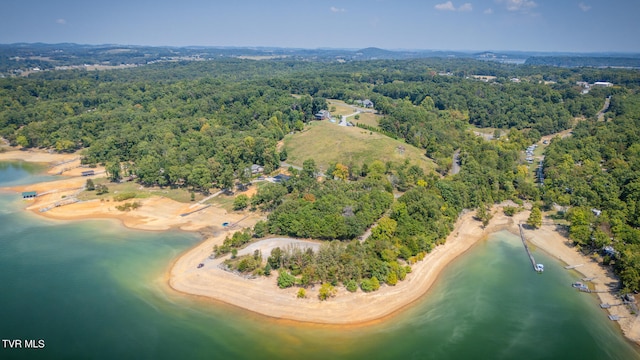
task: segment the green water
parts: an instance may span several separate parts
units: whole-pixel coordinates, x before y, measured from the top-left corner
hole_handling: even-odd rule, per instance
[[[199,241],[194,235],[180,232],[144,232],[128,230],[111,221],[63,222],[44,220],[22,211],[25,203],[15,194],[0,192],[0,338],[5,339],[44,339],[45,349],[0,349],[0,358],[187,359],[196,358],[219,359],[316,359],[339,358],[372,359],[639,359],[639,349],[624,339],[614,323],[609,321],[593,296],[577,292],[568,285],[579,277],[540,252],[533,253],[546,267],[544,275],[534,273],[518,238],[503,232],[480,244],[450,265],[428,296],[397,316],[373,326],[347,328],[298,325],[272,320],[222,304],[181,296],[167,289],[163,277],[170,261]],[[33,182],[35,169],[16,166],[0,167],[0,185]]]

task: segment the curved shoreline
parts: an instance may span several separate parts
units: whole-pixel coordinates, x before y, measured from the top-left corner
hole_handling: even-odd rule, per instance
[[[395,286],[382,286],[377,292],[365,293],[359,290],[355,293],[350,293],[340,287],[336,297],[324,302],[317,299],[317,288],[307,289],[308,297],[304,299],[297,299],[297,288],[279,289],[275,282],[275,274],[268,278],[248,279],[229,273],[216,267],[223,259],[218,259],[211,266],[207,260],[213,245],[222,243],[222,237],[209,238],[183,254],[173,262],[167,274],[168,281],[171,288],[179,292],[213,299],[269,317],[294,321],[327,325],[361,325],[379,321],[393,315],[422,298],[434,284],[440,273],[450,263],[492,233],[504,229],[513,229],[515,224],[512,218],[497,215],[488,227],[482,229],[481,224],[473,218],[474,213],[467,213],[460,218],[445,244],[437,247],[420,262],[412,266],[412,273]],[[198,263],[205,263],[204,267],[197,269]],[[268,244],[270,239],[260,241]]]
[[[246,279],[222,270],[216,267],[197,269],[197,265],[210,255],[213,244],[221,244],[227,232],[221,231],[215,236],[208,238],[176,257],[168,267],[164,278],[170,288],[179,293],[229,304],[235,307],[275,319],[300,323],[345,326],[358,326],[384,321],[416,302],[429,291],[447,265],[492,233],[501,230],[507,230],[519,236],[517,224],[526,222],[528,211],[521,212],[512,217],[505,216],[498,205],[491,208],[494,216],[487,228],[482,228],[480,222],[473,219],[473,213],[466,213],[459,218],[445,244],[437,247],[420,262],[412,266],[413,272],[394,287],[383,285],[379,291],[365,294],[361,291],[350,293],[341,288],[335,298],[322,302],[316,298],[317,288],[308,290],[308,296],[305,300],[296,298],[297,288],[279,289],[275,282],[275,272],[270,278]],[[213,223],[230,220],[234,222],[244,219],[240,213],[227,214],[223,209],[211,207],[186,219],[178,216],[190,204],[183,204],[161,197],[143,199],[143,208],[128,213],[112,212],[113,202],[99,205],[73,204],[44,213],[38,212],[36,207],[43,201],[52,199],[40,199],[26,208],[36,215],[59,220],[76,220],[109,218],[119,220],[124,226],[135,229],[159,231],[178,228],[187,231],[197,231],[207,228],[211,229]],[[619,281],[609,269],[601,266],[591,258],[576,251],[568,239],[558,232],[555,225],[546,222],[539,230],[524,230],[527,240],[553,257],[569,265],[586,264],[574,269],[586,277],[595,277],[594,286],[601,291],[606,284]],[[607,312],[622,317],[618,323],[624,335],[633,342],[640,344],[640,322],[625,306],[613,306]],[[54,157],[48,158],[48,154],[34,154],[18,152],[10,155],[4,153],[0,160],[16,160],[51,163]],[[86,179],[75,177],[56,182],[29,185],[29,187],[58,188],[63,184],[71,188]],[[596,294],[603,303],[615,303],[619,301],[609,292]],[[50,196],[57,199],[72,190],[67,189]],[[259,216],[252,216],[246,223],[256,222]],[[13,187],[8,190],[21,191],[19,187]]]
[[[444,244],[437,247],[420,262],[413,265],[413,272],[394,287],[385,285],[374,293],[350,293],[340,287],[336,297],[323,302],[316,298],[317,289],[308,290],[308,298],[299,300],[296,296],[297,288],[279,289],[275,283],[275,276],[249,280],[214,267],[197,269],[197,264],[211,253],[212,246],[223,242],[221,237],[210,238],[188,250],[173,261],[166,275],[169,287],[180,293],[218,301],[274,319],[327,326],[363,326],[386,320],[410,306],[427,294],[447,265],[493,233],[504,229],[519,237],[518,223],[525,223],[530,212],[524,211],[512,217],[504,216],[501,205],[492,207],[493,218],[488,226],[483,229],[480,223],[473,218],[473,212],[462,215]],[[576,251],[568,239],[559,233],[554,224],[546,223],[538,230],[525,230],[525,238],[541,250],[568,265],[586,264],[574,269],[586,277],[595,277],[593,283],[596,289],[603,289],[604,284],[619,281],[610,269],[603,267],[591,258]],[[624,336],[631,341],[640,344],[640,320],[625,307],[619,306],[609,308],[607,313],[622,316],[618,324]],[[618,301],[611,292],[596,293],[602,303],[614,303]]]

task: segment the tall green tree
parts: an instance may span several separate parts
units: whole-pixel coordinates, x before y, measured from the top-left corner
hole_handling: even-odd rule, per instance
[[[536,229],[540,227],[542,224],[542,214],[540,209],[536,206],[534,206],[531,211],[526,223],[531,227]]]

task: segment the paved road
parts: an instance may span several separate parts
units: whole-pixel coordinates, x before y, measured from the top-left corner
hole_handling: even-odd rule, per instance
[[[602,109],[597,113],[597,117],[598,121],[604,121],[604,115],[605,113],[608,109],[610,105],[610,102],[611,96],[610,96],[606,98],[606,99]]]
[[[457,149],[454,153],[453,155],[452,164],[451,174],[454,175],[459,173],[461,169],[459,162],[460,149]]]
[[[321,242],[316,242],[307,240],[303,240],[291,238],[271,238],[269,239],[262,240],[251,244],[245,248],[238,251],[238,255],[243,255],[252,254],[256,250],[260,250],[265,258],[269,256],[274,248],[279,247],[284,251],[289,246],[297,246],[304,250],[307,248],[312,248],[316,252],[320,248]]]

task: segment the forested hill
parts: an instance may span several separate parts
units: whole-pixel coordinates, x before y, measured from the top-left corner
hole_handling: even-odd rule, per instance
[[[0,44],[0,76],[20,75],[34,70],[39,71],[59,69],[71,67],[80,68],[95,66],[102,68],[126,65],[131,66],[144,66],[160,62],[197,62],[238,58],[268,60],[319,62],[323,63],[354,62],[377,60],[440,59],[446,61],[454,59],[480,60],[493,63],[521,63],[525,61],[530,65],[543,65],[567,67],[639,67],[640,54],[598,54],[519,52],[508,51],[499,53],[483,52],[424,50],[387,50],[373,47],[361,49],[314,49],[263,47],[218,47],[192,46],[184,47],[120,45],[115,44],[93,45],[71,44],[16,43],[18,44]]]
[[[290,61],[258,61],[234,59],[224,59],[217,61],[164,63],[129,69],[106,71],[75,70],[37,73],[25,78],[0,78],[0,134],[14,144],[68,151],[86,148],[86,163],[106,163],[110,169],[136,173],[144,184],[182,184],[204,190],[211,185],[226,187],[250,164],[258,163],[270,171],[277,167],[281,156],[275,149],[276,143],[287,133],[302,128],[321,109],[327,109],[326,97],[349,101],[371,98],[379,112],[385,116],[379,127],[427,150],[428,156],[445,163],[458,145],[460,136],[450,131],[466,123],[484,127],[527,129],[532,140],[540,135],[566,129],[575,116],[592,117],[602,105],[606,96],[616,92],[616,88],[596,89],[582,96],[574,83],[584,80],[583,73],[557,68],[535,68],[468,60],[423,59],[419,60],[353,62],[345,64],[333,64]],[[637,84],[640,80],[636,73],[623,70],[600,70],[586,75],[605,80],[622,77]],[[494,82],[476,81],[470,74],[496,75]],[[450,119],[453,123],[434,121],[439,118]],[[520,83],[510,81],[515,75],[522,79]]]
[[[143,185],[183,187],[203,192],[249,181],[251,164],[262,165],[267,173],[274,171],[287,156],[287,151],[276,146],[286,135],[313,128],[307,125],[319,110],[330,109],[326,99],[336,99],[355,106],[357,100],[371,99],[379,116],[356,130],[366,134],[375,132],[412,144],[437,163],[437,172],[426,173],[409,159],[401,163],[331,163],[325,182],[316,182],[317,169],[310,159],[300,172],[292,168],[290,181],[263,186],[251,200],[251,206],[269,213],[268,222],[257,224],[256,234],[274,233],[295,236],[348,240],[358,236],[375,221],[380,225],[366,244],[333,248],[344,259],[359,259],[363,265],[355,273],[339,272],[317,276],[323,281],[352,281],[364,278],[391,283],[407,274],[399,262],[415,262],[447,236],[462,209],[478,207],[481,221],[488,221],[487,205],[509,199],[521,203],[526,200],[551,209],[557,204],[569,207],[570,237],[584,247],[613,246],[619,255],[612,256],[628,290],[640,290],[640,251],[638,167],[640,71],[625,69],[564,68],[505,64],[465,59],[430,59],[359,61],[338,63],[285,60],[249,60],[225,58],[213,61],[176,61],[118,70],[90,71],[82,69],[36,72],[27,77],[0,77],[0,135],[14,145],[67,152],[82,150],[84,164],[105,164],[111,180],[134,174]],[[575,126],[573,138],[551,142],[544,165],[545,187],[538,187],[523,159],[522,151],[541,137]],[[251,238],[245,231],[225,242],[224,251]],[[499,138],[487,142],[470,131],[487,127]],[[457,175],[449,175],[456,150],[462,169]],[[610,97],[611,107],[600,123],[595,116]],[[596,81],[611,81],[612,86],[594,86]],[[291,273],[305,274],[302,267],[296,267]],[[391,194],[394,190],[404,194],[396,200]],[[248,207],[248,198],[237,206]]]

